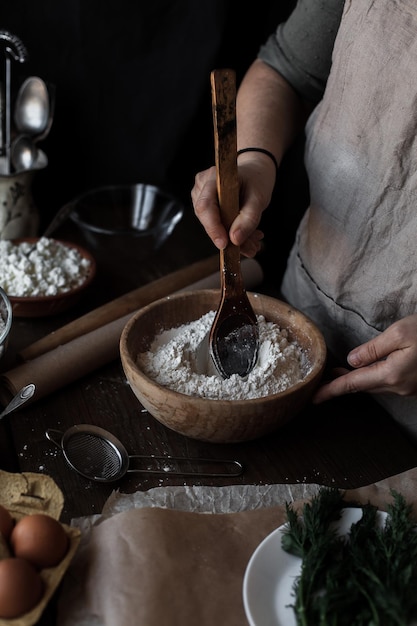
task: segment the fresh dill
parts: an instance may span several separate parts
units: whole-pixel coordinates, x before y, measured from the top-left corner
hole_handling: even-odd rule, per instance
[[[342,509],[352,506],[343,500],[343,493],[336,489],[322,488],[298,514],[290,504],[286,505],[287,520],[282,537],[282,546],[285,551],[302,558],[301,571],[294,584],[293,591],[294,601],[292,605],[298,626],[409,626],[417,617],[417,526],[411,516],[412,508],[398,492],[391,491],[393,502],[387,506],[386,524],[379,523],[377,508],[370,504],[362,506],[362,516],[359,521],[351,525],[349,533],[341,537],[337,532],[337,521],[341,519]]]

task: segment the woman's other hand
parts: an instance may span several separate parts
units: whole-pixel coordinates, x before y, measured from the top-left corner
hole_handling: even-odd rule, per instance
[[[348,363],[352,369],[339,368],[334,371],[336,378],[320,387],[313,398],[314,403],[319,403],[334,397],[355,392],[367,392],[377,394],[389,393],[404,396],[417,396],[417,314],[406,317],[394,323],[378,336],[352,350],[347,357]]]

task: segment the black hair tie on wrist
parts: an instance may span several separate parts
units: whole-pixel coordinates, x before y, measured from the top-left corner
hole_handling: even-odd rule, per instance
[[[275,166],[276,171],[276,175],[278,174],[278,170],[279,168],[277,160],[273,153],[268,150],[263,148],[253,147],[247,147],[249,148],[244,148],[237,151],[237,156],[246,152],[257,152],[262,153],[268,156],[273,162]]]

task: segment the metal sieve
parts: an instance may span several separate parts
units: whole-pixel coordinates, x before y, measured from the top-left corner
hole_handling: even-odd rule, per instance
[[[132,473],[165,474],[187,476],[228,477],[239,476],[243,471],[243,466],[239,461],[201,458],[192,458],[168,456],[159,456],[129,455],[121,442],[109,432],[97,426],[84,424],[71,427],[63,433],[55,429],[48,429],[44,432],[48,440],[60,447],[69,466],[84,477],[97,482],[113,482],[122,478],[128,472]],[[130,468],[130,462],[133,458],[140,467]]]

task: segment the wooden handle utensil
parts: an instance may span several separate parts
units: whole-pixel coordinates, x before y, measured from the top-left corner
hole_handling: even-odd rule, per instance
[[[257,319],[247,296],[243,283],[240,262],[240,248],[229,241],[227,247],[220,251],[221,299],[209,336],[209,350],[217,370],[225,378],[229,378],[233,373],[244,377],[248,375],[256,363],[259,345],[259,333]],[[214,70],[211,74],[212,100],[218,197],[222,221],[227,231],[239,212],[239,185],[237,169],[236,104],[236,79],[234,70]]]

